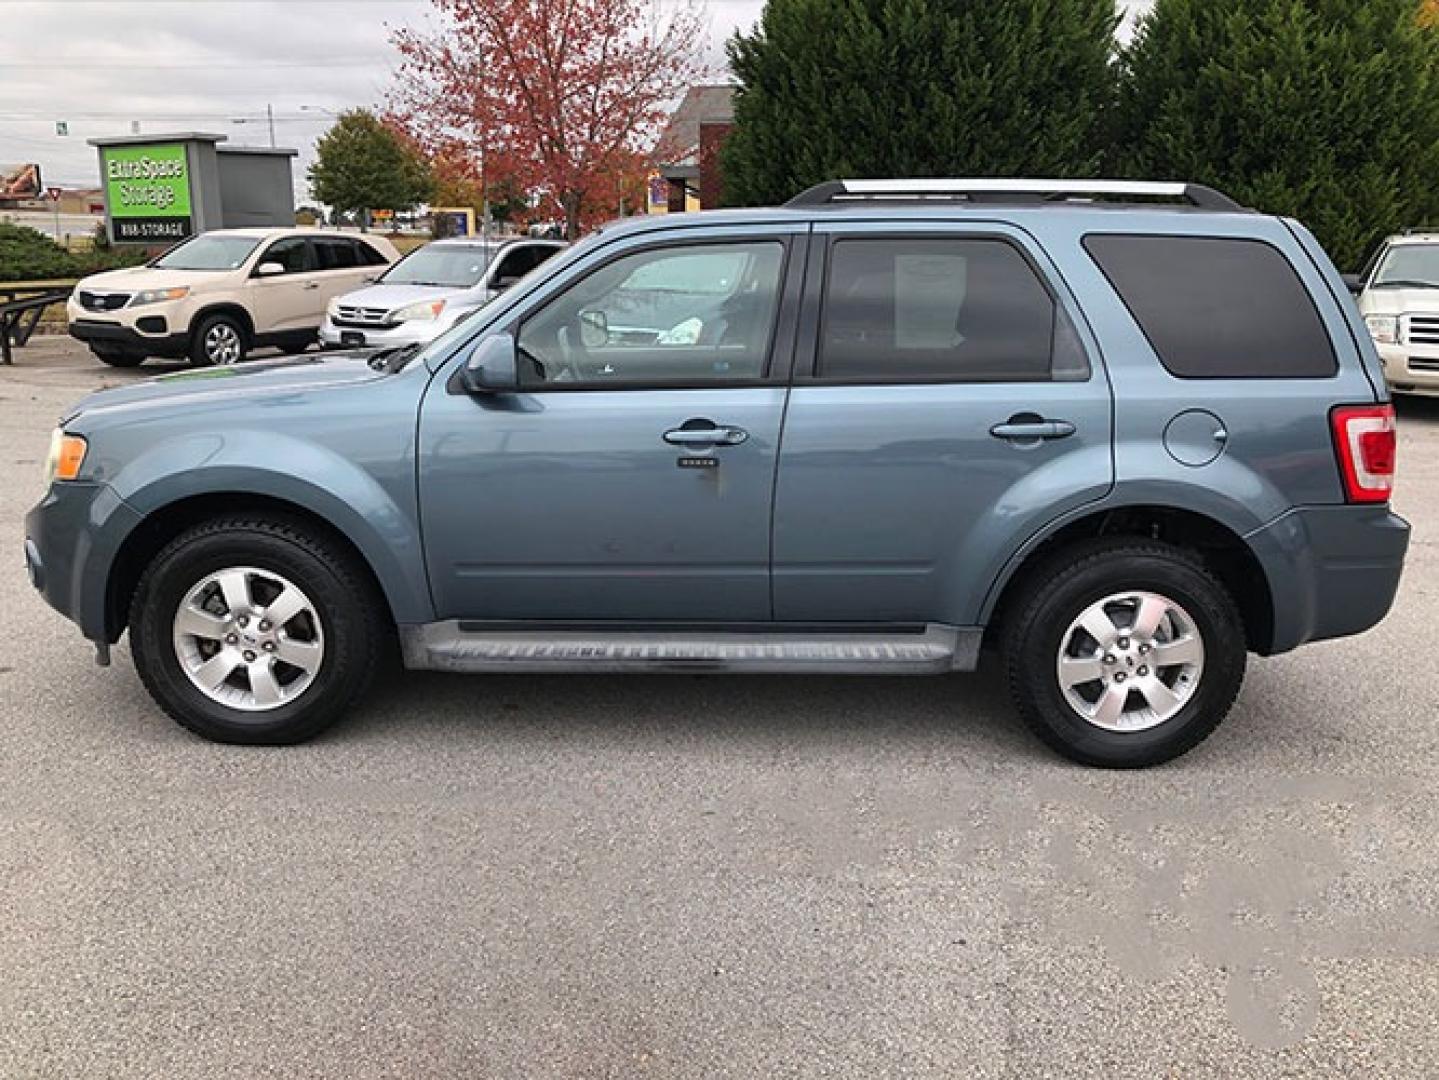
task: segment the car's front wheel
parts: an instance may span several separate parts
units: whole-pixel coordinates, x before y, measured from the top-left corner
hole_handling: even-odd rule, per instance
[[[163,549],[140,578],[130,613],[131,646],[142,681],[160,706],[182,725],[209,739],[230,743],[287,744],[311,738],[339,718],[364,690],[376,666],[385,629],[372,585],[352,555],[332,539],[302,523],[278,518],[242,516],[212,519],[189,530]]]
[[[1144,767],[1177,758],[1202,742],[1228,714],[1242,683],[1247,656],[1246,631],[1234,600],[1220,580],[1192,553],[1166,544],[1140,540],[1099,540],[1065,551],[1048,561],[1024,587],[1005,626],[1004,648],[1012,693],[1025,722],[1052,748],[1080,763],[1111,768]]]
[[[244,360],[248,351],[248,341],[245,327],[233,316],[225,314],[214,314],[203,319],[196,328],[191,339],[190,359],[195,366],[226,366],[236,364]]]

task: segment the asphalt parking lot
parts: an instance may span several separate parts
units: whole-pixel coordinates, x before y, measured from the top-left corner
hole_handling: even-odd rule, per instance
[[[380,690],[346,725],[303,748],[249,749],[204,744],[164,718],[143,691],[122,645],[108,671],[27,585],[20,555],[24,513],[37,498],[48,433],[63,406],[90,389],[142,376],[103,368],[64,342],[37,340],[0,373],[0,442],[5,558],[0,568],[0,1077],[715,1077],[1436,1076],[1439,1065],[1439,401],[1401,403],[1400,509],[1416,526],[1408,572],[1394,615],[1369,636],[1254,664],[1230,721],[1199,750],[1172,766],[1136,775],[1089,772],[1054,758],[1020,729],[994,674],[929,680],[808,678],[408,677]]]

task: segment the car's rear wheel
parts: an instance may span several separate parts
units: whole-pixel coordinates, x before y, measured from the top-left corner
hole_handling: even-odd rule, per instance
[[[142,680],[156,701],[179,723],[206,738],[231,743],[286,744],[310,738],[338,719],[369,683],[385,633],[374,588],[352,555],[329,537],[295,521],[246,516],[214,519],[189,530],[166,547],[143,573],[130,612],[131,645]]]
[[[145,353],[126,349],[120,346],[101,344],[92,344],[89,349],[97,359],[110,366],[120,368],[130,368],[138,366],[144,362],[147,357]]]
[[[226,314],[214,314],[204,318],[195,329],[191,342],[190,359],[196,366],[226,366],[236,364],[244,360],[248,351],[248,338],[245,328],[236,317]]]
[[[1227,715],[1241,687],[1247,656],[1245,631],[1237,606],[1221,581],[1193,553],[1161,543],[1131,540],[1099,540],[1063,552],[1043,565],[1018,597],[1005,628],[1004,647],[1012,693],[1024,721],[1052,748],[1080,763],[1113,768],[1145,767],[1176,758],[1202,742]]]

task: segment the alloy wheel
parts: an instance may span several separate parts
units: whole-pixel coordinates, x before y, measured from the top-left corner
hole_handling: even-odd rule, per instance
[[[1070,708],[1088,723],[1109,731],[1134,734],[1157,727],[1177,715],[1197,692],[1205,669],[1205,646],[1193,617],[1177,602],[1153,592],[1116,593],[1088,607],[1071,623],[1061,639],[1056,671],[1062,692]]]
[[[189,591],[177,609],[173,623],[173,643],[177,659],[190,682],[208,698],[233,709],[250,712],[267,712],[294,701],[312,685],[326,657],[323,627],[316,608],[304,592],[280,574],[252,567],[231,567],[209,574]]]

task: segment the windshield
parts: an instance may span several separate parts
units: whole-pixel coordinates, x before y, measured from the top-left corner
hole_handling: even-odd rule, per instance
[[[522,283],[502,295],[502,299],[475,310],[458,321],[447,331],[429,343],[416,358],[427,365],[434,359],[444,356],[474,335],[474,315],[493,315],[497,309],[505,309],[514,298],[527,294],[589,252],[600,234],[595,233],[585,240],[566,248],[542,263],[523,278]]]
[[[427,285],[460,288],[467,288],[478,284],[483,277],[491,250],[481,245],[446,245],[434,244],[417,249],[392,266],[379,280],[387,284]]]
[[[1439,288],[1439,244],[1405,244],[1392,247],[1383,261],[1371,287]]]
[[[258,245],[259,239],[245,236],[217,234],[203,234],[179,244],[149,264],[156,268],[203,271],[222,271],[235,269],[242,265]]]

